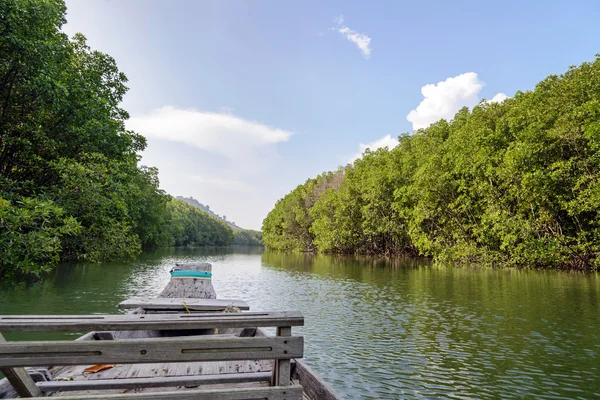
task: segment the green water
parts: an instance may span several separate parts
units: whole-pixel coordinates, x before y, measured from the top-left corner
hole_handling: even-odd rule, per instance
[[[162,290],[169,277],[168,271],[177,261],[207,261],[213,263],[213,282],[219,297],[245,299],[253,310],[299,310],[305,314],[307,326],[294,330],[306,337],[306,361],[346,399],[444,398],[461,399],[540,398],[551,399],[600,398],[600,276],[543,271],[498,270],[433,266],[423,261],[376,261],[371,259],[274,253],[248,248],[170,250],[144,255],[134,263],[61,265],[47,281],[29,288],[5,286],[0,289],[0,314],[54,314],[115,313],[119,302],[131,296],[153,296]],[[13,334],[8,339],[24,339]],[[53,335],[35,335],[46,338]]]

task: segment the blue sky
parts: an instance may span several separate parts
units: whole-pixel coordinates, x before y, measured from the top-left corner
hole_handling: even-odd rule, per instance
[[[129,127],[148,137],[148,148],[143,154],[143,164],[159,167],[162,188],[174,195],[192,196],[242,227],[259,229],[263,219],[276,201],[306,179],[351,161],[367,146],[394,145],[394,137],[442,118],[449,118],[462,106],[472,106],[483,98],[500,100],[518,90],[528,90],[547,75],[563,73],[569,66],[593,59],[600,50],[600,1],[515,1],[493,2],[471,1],[386,1],[364,2],[334,1],[249,1],[67,0],[67,33],[83,32],[92,48],[111,54],[128,77],[130,90],[122,105],[131,113]]]

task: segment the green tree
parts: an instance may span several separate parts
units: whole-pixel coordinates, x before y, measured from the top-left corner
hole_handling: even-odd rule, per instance
[[[518,93],[500,104],[483,101],[471,110],[463,108],[449,121],[441,120],[424,129],[400,136],[398,146],[391,150],[366,151],[362,158],[346,169],[340,185],[329,187],[311,203],[306,201],[319,179],[309,180],[277,202],[263,223],[264,240],[266,247],[279,249],[390,255],[424,255],[442,261],[535,267],[551,267],[573,269],[597,269],[600,265],[600,186],[597,172],[600,168],[600,56],[595,60],[570,69],[564,75],[547,77],[531,91]]]
[[[0,196],[0,249],[0,280],[20,278],[40,277],[55,266],[59,259],[61,250],[61,238],[78,232],[80,227],[77,221],[72,217],[66,216],[63,210],[56,206],[51,202],[38,199],[24,198],[12,202]]]
[[[8,0],[0,2],[0,192],[3,220],[2,242],[8,250],[4,255],[0,275],[40,275],[62,259],[102,260],[131,258],[143,249],[175,244],[176,238],[170,233],[179,231],[169,225],[178,218],[177,213],[167,207],[170,197],[159,188],[158,171],[154,168],[140,167],[138,153],[146,147],[145,138],[125,128],[125,122],[129,116],[120,104],[126,91],[127,78],[118,68],[114,59],[108,55],[91,49],[81,33],[69,38],[60,30],[65,21],[66,8],[63,0]],[[232,239],[232,233],[203,215],[194,214],[191,244],[228,244]]]
[[[329,189],[339,187],[344,179],[344,169],[340,168],[338,171],[325,173],[314,179],[307,180],[305,184],[299,186],[277,203],[274,209],[266,218],[263,223],[263,242],[268,246],[275,249],[286,250],[315,251],[314,233],[310,230],[314,220],[310,210],[320,198]]]
[[[169,238],[170,245],[179,246],[225,246],[232,243],[234,236],[233,231],[226,223],[211,216],[198,208],[178,199],[172,199],[167,203],[168,225],[170,240]]]
[[[236,245],[251,246],[263,246],[262,239],[262,233],[259,231],[240,229],[235,229],[233,232],[233,240],[232,244]]]

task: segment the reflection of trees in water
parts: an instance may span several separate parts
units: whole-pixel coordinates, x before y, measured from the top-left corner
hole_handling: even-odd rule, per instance
[[[371,270],[396,270],[417,268],[421,266],[427,266],[431,264],[427,259],[414,259],[356,256],[337,255],[296,252],[282,252],[270,250],[266,250],[262,255],[262,262],[264,266],[278,269],[289,270],[299,272],[308,272],[320,275],[326,275],[332,277],[340,276],[338,277],[359,278],[365,275],[369,275]]]
[[[387,363],[360,350],[369,347],[374,353],[381,352],[392,359],[398,373],[394,379],[409,388],[414,388],[430,379],[453,389],[457,380],[465,385],[464,389],[475,396],[483,386],[498,393],[510,386],[540,394],[552,374],[562,373],[564,378],[555,378],[567,383],[575,371],[587,371],[595,362],[584,350],[596,347],[598,335],[594,328],[599,310],[600,274],[573,274],[551,271],[465,267],[430,263],[422,260],[383,259],[266,251],[261,258],[264,267],[280,272],[287,272],[295,285],[299,303],[308,308],[307,315],[328,319],[324,329],[341,327],[352,336],[357,349],[348,350],[349,357],[360,358],[362,369],[355,374],[373,373],[373,366]],[[520,378],[530,381],[529,387],[520,386]],[[553,365],[558,356],[561,366]],[[588,380],[582,387],[592,388]],[[515,370],[521,371],[519,377],[513,375]],[[319,332],[311,331],[312,336],[319,336]],[[322,340],[330,338],[325,332]]]
[[[63,264],[43,283],[27,288],[0,288],[0,314],[62,313],[66,314],[115,313],[118,302],[128,297],[164,287],[170,267],[176,262],[226,259],[219,267],[227,279],[221,283],[229,298],[244,296],[254,301],[254,310],[293,309],[304,312],[307,324],[299,330],[306,338],[306,353],[311,364],[329,382],[348,382],[348,375],[356,385],[356,392],[339,390],[348,397],[363,398],[381,393],[381,398],[389,398],[391,393],[429,390],[431,397],[448,397],[443,388],[453,391],[458,387],[466,398],[494,398],[510,390],[530,393],[532,398],[543,397],[550,384],[560,396],[569,397],[565,389],[575,381],[583,397],[592,398],[597,380],[597,358],[589,352],[597,348],[600,282],[600,274],[573,274],[550,271],[456,267],[415,259],[395,259],[288,253],[269,251],[262,253],[255,248],[181,248],[160,250],[140,256],[135,262],[98,264]],[[29,339],[74,339],[60,334],[53,336],[36,336]]]
[[[350,279],[380,288],[385,286],[387,298],[395,298],[397,303],[409,303],[426,313],[439,308],[449,315],[444,318],[450,321],[459,308],[467,309],[477,315],[484,315],[488,323],[496,322],[496,315],[517,315],[531,321],[539,321],[539,314],[561,315],[568,320],[573,312],[581,313],[582,317],[593,318],[593,314],[599,312],[596,295],[600,292],[600,274],[577,274],[554,271],[540,271],[505,268],[499,269],[454,266],[435,263],[420,259],[380,258],[302,253],[289,253],[267,250],[262,255],[262,266],[280,271],[311,274],[323,279]],[[450,302],[452,307],[439,307]],[[595,307],[582,307],[594,303]]]

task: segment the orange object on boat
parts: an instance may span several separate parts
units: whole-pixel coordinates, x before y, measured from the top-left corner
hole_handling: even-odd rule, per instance
[[[86,372],[95,373],[108,369],[112,368],[116,365],[114,364],[99,364],[87,368],[82,372]]]

